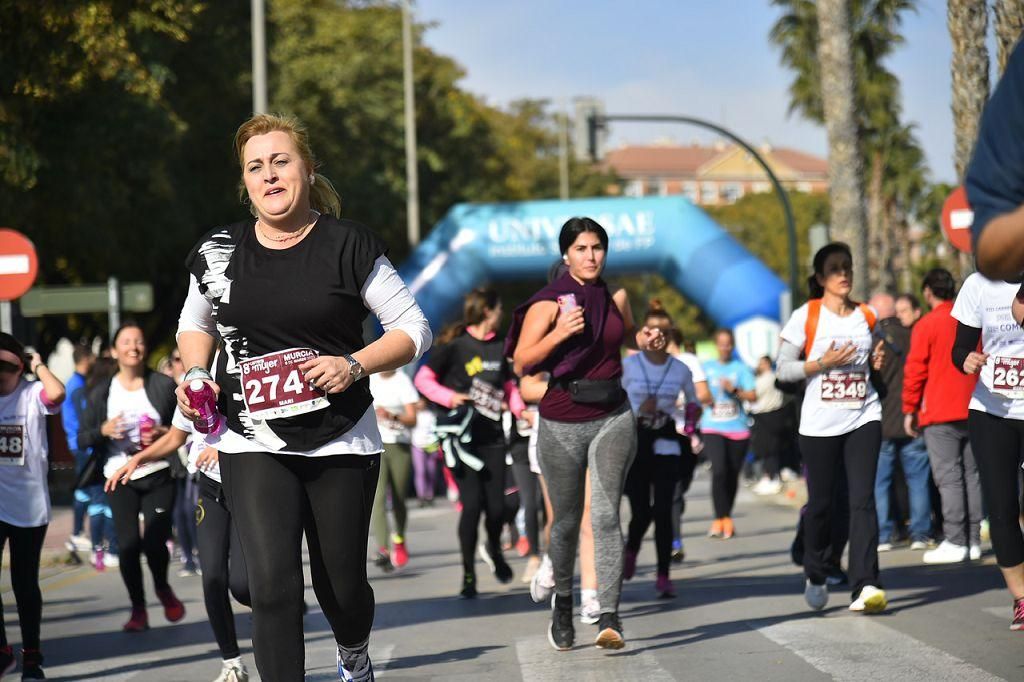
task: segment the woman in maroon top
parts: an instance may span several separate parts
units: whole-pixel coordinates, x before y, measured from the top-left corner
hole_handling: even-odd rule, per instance
[[[620,382],[622,343],[641,350],[664,348],[666,340],[659,330],[645,328],[637,332],[624,289],[612,295],[602,278],[609,238],[601,225],[589,218],[572,218],[562,227],[558,244],[569,271],[548,285],[516,311],[504,354],[513,357],[515,370],[520,375],[549,371],[552,379],[539,407],[540,417],[538,455],[555,515],[549,552],[555,571],[555,596],[549,640],[554,648],[565,651],[573,646],[572,584],[587,470],[591,480],[591,508],[601,611],[596,646],[616,650],[625,646],[617,610],[622,582],[623,548],[619,509],[625,476],[636,450],[636,424]]]

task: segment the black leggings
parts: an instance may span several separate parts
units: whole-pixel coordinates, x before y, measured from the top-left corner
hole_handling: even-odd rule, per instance
[[[42,598],[39,582],[40,557],[48,525],[26,528],[14,526],[0,521],[0,558],[2,558],[5,544],[10,540],[10,564],[11,582],[15,597],[22,639],[22,648],[36,650],[40,649],[40,629],[42,610]],[[0,647],[8,646],[2,601],[0,601]]]
[[[670,455],[655,455],[652,449],[653,439],[641,435],[638,441],[638,451],[626,478],[625,491],[630,503],[631,511],[626,547],[634,553],[638,552],[647,529],[653,521],[655,528],[655,540],[658,575],[668,575],[671,557],[673,534],[673,499],[679,478],[681,456]],[[693,457],[687,451],[682,456]]]
[[[380,455],[338,455],[318,457],[252,452],[248,453],[221,453],[220,461],[223,480],[248,573],[251,594],[255,659],[261,678],[278,682],[300,682],[304,679],[303,596],[302,536],[304,531],[308,546],[313,589],[338,645],[355,647],[367,641],[374,617],[374,595],[366,576],[366,556],[371,512],[378,479]]]
[[[1011,568],[1024,563],[1024,539],[1020,526],[1019,476],[1024,446],[1024,421],[1001,418],[970,409],[968,419],[969,437],[980,475],[984,501],[987,507],[992,544],[1000,568]]]
[[[718,434],[704,434],[705,454],[712,466],[712,495],[714,514],[717,519],[731,516],[738,488],[738,480],[749,443],[749,439],[733,440]]]
[[[500,538],[504,513],[504,495],[506,471],[506,448],[503,443],[473,447],[473,454],[484,462],[484,467],[478,472],[463,464],[455,473],[459,489],[459,498],[463,508],[459,519],[458,530],[464,573],[475,574],[475,555],[480,517],[484,513],[488,547],[493,557],[501,557]]]
[[[246,565],[242,554],[239,550],[239,540],[220,484],[201,472],[198,484],[199,497],[194,511],[197,530],[197,544],[202,563],[202,580],[204,599],[207,614],[223,659],[230,659],[240,656],[233,615],[229,598],[229,591],[242,605],[251,606]]]
[[[540,551],[539,536],[539,518],[543,508],[543,504],[538,475],[530,470],[529,461],[513,462],[512,469],[519,493],[520,503],[524,511],[526,536],[529,544],[528,556],[538,556]]]
[[[776,410],[753,415],[754,424],[752,429],[751,446],[755,454],[762,462],[762,472],[766,476],[775,480],[779,476],[781,456],[792,438],[789,421],[789,409],[787,405]]]
[[[108,497],[112,513],[119,548],[120,572],[133,607],[144,608],[146,603],[140,557],[145,553],[156,591],[168,589],[168,575],[169,554],[166,544],[171,535],[173,514],[176,492],[175,483],[168,470],[164,469],[117,487]],[[138,516],[141,510],[144,521],[144,533],[140,536]]]
[[[833,563],[833,515],[841,512],[835,507],[842,502],[836,499],[837,482],[841,469],[845,467],[848,490],[849,530],[849,576],[854,598],[866,584],[879,587],[878,539],[879,529],[874,500],[874,487],[881,437],[881,423],[874,420],[849,433],[832,437],[818,437],[800,436],[800,446],[807,473],[808,503],[804,519],[804,567],[807,578],[817,585],[824,584]]]
[[[674,487],[672,510],[673,541],[682,542],[681,529],[681,520],[685,512],[686,505],[685,496],[691,486],[697,463],[697,456],[693,454],[688,439],[681,439],[681,443],[683,451],[679,461],[678,479]]]

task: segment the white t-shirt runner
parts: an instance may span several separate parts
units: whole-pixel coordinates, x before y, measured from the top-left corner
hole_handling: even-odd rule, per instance
[[[132,391],[126,390],[116,376],[111,382],[107,405],[107,421],[120,415],[122,420],[122,438],[112,439],[110,453],[104,465],[103,474],[108,479],[121,467],[128,462],[130,457],[142,449],[139,421],[143,415],[148,415],[155,425],[161,425],[160,415],[148,399],[144,388]],[[166,459],[140,465],[129,480],[137,480],[170,466]]]
[[[179,409],[175,408],[172,418],[172,426],[191,435],[188,443],[189,451],[187,466],[187,470],[191,475],[200,472],[218,483],[222,483],[219,462],[209,469],[199,470],[196,465],[199,455],[208,447],[218,448],[220,432],[213,434],[203,434],[194,430],[194,424],[182,415]],[[221,425],[223,429],[223,420]],[[169,456],[177,456],[173,454]]]
[[[623,359],[622,386],[627,393],[631,405],[639,420],[646,422],[647,428],[660,429],[669,421],[681,422],[685,419],[681,405],[697,401],[691,372],[683,362],[670,357],[661,365],[652,364],[642,352]],[[681,447],[677,439],[657,438],[652,446],[655,455],[681,455]],[[640,406],[651,397],[656,398],[656,416],[641,415]]]
[[[402,443],[406,444],[410,442],[410,428],[398,421],[397,416],[405,413],[405,406],[419,402],[419,395],[408,375],[401,371],[397,371],[386,377],[380,374],[374,374],[370,376],[370,389],[373,396],[373,408],[383,408],[390,414],[396,417],[392,419],[377,418],[378,425],[382,442],[386,444]]]
[[[42,382],[28,382],[23,378],[11,394],[0,397],[0,521],[17,527],[28,528],[46,525],[50,519],[50,499],[47,482],[48,464],[48,446],[45,416],[60,413],[60,405],[48,406],[42,399],[43,387]]]
[[[1024,420],[1024,331],[1012,317],[1011,306],[1019,285],[990,280],[975,272],[966,279],[955,301],[951,315],[964,325],[982,329],[982,351],[990,356],[982,368],[968,409],[1010,419]]]
[[[823,356],[833,342],[840,348],[852,340],[858,352],[850,364],[808,377],[802,408],[799,430],[800,435],[814,437],[832,437],[849,433],[868,423],[881,420],[881,406],[876,392],[870,381],[870,357],[874,344],[870,327],[862,311],[858,308],[846,317],[837,316],[822,305],[809,360],[815,360]],[[780,334],[781,339],[800,348],[805,346],[808,305],[804,304],[794,312]]]

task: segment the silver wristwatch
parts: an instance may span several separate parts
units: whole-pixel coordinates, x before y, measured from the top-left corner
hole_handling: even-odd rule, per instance
[[[350,375],[354,383],[360,380],[366,376],[365,370],[361,363],[349,354],[343,354],[342,357],[347,360],[350,366]]]

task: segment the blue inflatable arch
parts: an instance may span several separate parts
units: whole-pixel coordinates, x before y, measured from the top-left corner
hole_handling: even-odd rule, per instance
[[[718,325],[732,328],[754,318],[780,319],[780,297],[787,285],[699,208],[682,197],[605,198],[455,205],[399,270],[435,330],[459,316],[464,293],[485,282],[543,278],[559,256],[558,235],[563,223],[572,216],[589,216],[607,229],[610,241],[605,275],[657,273],[711,317]]]

